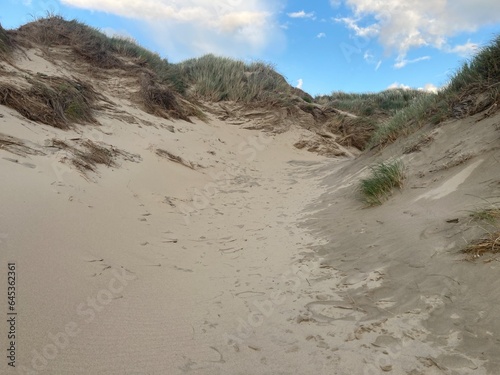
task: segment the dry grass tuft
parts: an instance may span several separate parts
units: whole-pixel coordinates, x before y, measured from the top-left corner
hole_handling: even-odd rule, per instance
[[[435,172],[449,169],[463,164],[469,160],[476,156],[475,154],[470,152],[465,152],[467,153],[460,153],[452,159],[445,163],[438,166],[430,171],[431,172]]]
[[[194,169],[193,165],[191,163],[187,162],[179,156],[173,154],[163,149],[156,149],[156,154],[161,157],[167,158],[169,160],[182,165],[188,168],[193,169]]]
[[[346,156],[346,152],[340,149],[335,141],[325,138],[317,137],[319,138],[308,140],[302,140],[295,143],[294,146],[298,149],[305,149],[309,152],[316,153],[328,157],[333,157]]]
[[[70,162],[86,177],[87,172],[95,172],[98,164],[105,165],[109,167],[113,167],[117,166],[115,158],[120,152],[112,147],[108,148],[97,144],[88,139],[81,144],[82,149],[77,148],[61,140],[53,139],[52,146],[66,151],[69,153],[68,157]]]
[[[98,144],[90,140],[81,140],[75,145],[71,145],[64,141],[56,139],[52,139],[52,146],[63,150],[67,153],[66,157],[61,160],[64,162],[68,162],[76,168],[80,172],[83,177],[88,178],[88,172],[97,172],[97,165],[104,165],[108,167],[118,167],[116,160],[119,157],[125,160],[130,161],[137,162],[141,159],[139,155],[135,155],[119,149],[107,144],[102,143]]]
[[[415,142],[405,147],[403,151],[404,154],[409,154],[421,151],[422,148],[428,145],[434,141],[434,136],[431,134],[425,134],[421,136],[415,141]]]
[[[485,233],[484,237],[470,243],[462,252],[467,255],[467,260],[474,260],[486,254],[496,254],[500,253],[500,208],[498,208],[498,204],[494,204],[492,207],[471,212],[470,216],[472,220],[481,223],[479,226]]]
[[[468,260],[473,260],[478,258],[486,254],[496,254],[500,253],[500,231],[495,231],[497,232],[490,233],[487,237],[473,242],[462,251],[468,255]]]
[[[38,150],[36,150],[26,145],[24,141],[18,138],[14,137],[1,133],[0,134],[0,148],[7,151],[20,156],[33,155],[44,155],[44,153]]]
[[[334,133],[340,135],[340,138],[335,141],[343,146],[350,147],[354,147],[360,150],[365,148],[372,136],[376,126],[372,119],[365,117],[357,117],[357,118],[346,116],[339,116],[332,121],[328,126],[329,130]]]
[[[71,123],[78,122],[83,123],[96,122],[93,116],[93,112],[92,107],[97,98],[97,94],[89,84],[78,80],[71,80],[60,77],[40,77],[39,79],[30,81],[31,87],[25,91],[18,87],[7,83],[0,83],[0,103],[13,109],[32,121],[39,122],[62,129],[68,129]]]
[[[141,98],[146,110],[153,115],[168,118],[173,117],[182,119],[186,121],[191,122],[187,114],[178,100],[176,95],[172,89],[166,85],[159,84],[150,76],[144,76],[141,78],[140,85],[140,92]]]

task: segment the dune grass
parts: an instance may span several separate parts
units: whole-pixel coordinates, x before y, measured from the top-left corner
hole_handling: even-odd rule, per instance
[[[109,37],[98,30],[75,20],[68,21],[59,16],[50,14],[46,17],[38,19],[19,28],[18,33],[27,40],[34,41],[39,44],[48,46],[61,45],[69,45],[76,53],[95,66],[103,69],[124,68],[124,61],[118,57],[127,57],[135,60],[136,65],[144,67],[153,72],[155,82],[160,85],[167,86],[177,93],[194,98],[211,101],[218,101],[229,100],[246,102],[276,100],[291,92],[291,88],[284,77],[277,73],[271,65],[260,62],[246,63],[228,58],[208,55],[188,60],[174,65],[161,56],[138,45],[134,40],[116,37]]]
[[[222,101],[227,100],[248,102],[253,101],[261,101],[269,99],[276,99],[290,92],[291,88],[284,78],[269,65],[262,62],[246,63],[228,58],[218,57],[211,54],[188,60],[178,64],[180,73],[190,85],[190,94],[211,101]]]
[[[150,69],[157,77],[159,83],[168,83],[176,91],[182,93],[186,87],[180,78],[176,66],[158,54],[141,47],[132,39],[117,37],[109,37],[97,29],[75,20],[69,21],[58,15],[48,14],[46,18],[41,18],[22,26],[18,30],[18,34],[27,41],[31,41],[46,46],[54,46],[61,45],[70,46],[74,52],[95,66],[103,69],[124,68],[124,62],[118,57],[128,57],[134,59],[137,65]]]
[[[448,85],[436,95],[419,97],[409,106],[398,111],[392,118],[380,125],[373,135],[369,143],[369,147],[384,146],[395,141],[398,137],[410,134],[426,124],[437,124],[451,117],[463,117],[475,114],[500,101],[500,35],[498,35],[471,60],[464,63],[460,69],[452,76]],[[482,100],[478,103],[477,98],[482,95]]]
[[[356,115],[357,119],[352,118],[347,121],[349,124],[347,132],[339,128],[344,135],[347,143],[343,144],[347,146],[353,145],[362,150],[369,146],[373,146],[373,136],[386,122],[390,122],[393,117],[397,115],[405,109],[412,107],[416,103],[424,103],[430,100],[434,95],[430,93],[419,90],[401,89],[391,89],[376,93],[355,93],[335,92],[327,96],[319,96],[315,98],[316,102],[327,107],[330,107]],[[346,127],[342,124],[340,128]]]
[[[484,221],[493,224],[498,220],[500,219],[500,208],[490,208],[478,210],[471,213],[470,215],[473,220],[480,221]]]
[[[500,253],[500,212],[499,203],[491,204],[490,207],[479,209],[471,212],[470,215],[473,221],[477,222],[482,231],[484,231],[484,236],[468,244],[466,248],[461,251],[467,255],[469,260],[474,260],[486,254],[496,254]]]
[[[371,175],[367,178],[361,180],[359,189],[362,194],[365,203],[370,206],[381,205],[392,193],[393,189],[403,187],[403,183],[406,176],[405,171],[405,166],[401,160],[395,160],[393,161],[382,162],[370,167]]]
[[[21,89],[14,85],[6,83],[0,83],[0,103],[14,109],[25,117],[33,121],[39,122],[62,129],[68,129],[72,123],[91,123],[96,121],[93,115],[93,107],[98,95],[90,85],[84,82],[77,80],[72,80],[60,77],[43,77],[41,76],[36,79],[29,79],[31,86],[28,90]]]
[[[12,41],[6,30],[3,28],[1,24],[0,25],[0,57],[1,59],[5,59],[11,51],[12,49]]]
[[[438,114],[432,114],[432,109],[436,106],[437,96],[438,95],[432,94],[430,95],[417,98],[411,105],[406,108],[396,112],[393,117],[384,122],[377,127],[368,143],[367,147],[371,148],[378,145],[383,146],[392,143],[401,136],[408,135],[417,130],[427,123],[432,121],[431,117],[436,116],[435,124],[439,122],[437,118],[442,119]]]
[[[376,93],[356,93],[334,92],[330,95],[317,97],[316,101],[323,104],[330,105],[338,109],[352,113],[361,116],[370,116],[377,114],[393,115],[397,111],[407,107],[416,99],[428,96],[431,94],[420,90],[391,89]]]

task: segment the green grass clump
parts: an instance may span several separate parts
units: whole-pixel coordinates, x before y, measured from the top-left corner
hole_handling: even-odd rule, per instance
[[[405,166],[401,160],[394,160],[396,161],[382,162],[371,167],[371,176],[365,179],[362,179],[360,185],[360,190],[363,196],[365,203],[370,206],[379,205],[392,194],[393,188],[402,188],[405,177]]]
[[[482,221],[486,222],[490,224],[494,224],[496,221],[500,219],[500,208],[491,208],[483,209],[471,212],[470,215],[471,218],[476,221]]]

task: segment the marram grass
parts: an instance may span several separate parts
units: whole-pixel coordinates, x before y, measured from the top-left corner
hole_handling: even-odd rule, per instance
[[[394,188],[402,188],[405,177],[405,168],[404,163],[400,160],[396,160],[394,161],[382,162],[370,167],[371,171],[371,175],[367,178],[361,180],[360,185],[360,191],[366,204],[370,206],[380,205],[391,195]]]
[[[414,98],[408,106],[402,107],[396,111],[395,115],[382,124],[374,133],[368,145],[369,148],[379,146],[383,147],[393,142],[400,137],[410,134],[427,124],[438,124],[445,120],[454,116],[454,107],[462,102],[467,102],[468,98],[486,94],[491,98],[491,103],[497,103],[500,99],[500,35],[496,35],[490,43],[479,51],[471,60],[464,63],[451,78],[450,82],[436,94],[426,95]],[[475,113],[472,107],[470,115]]]

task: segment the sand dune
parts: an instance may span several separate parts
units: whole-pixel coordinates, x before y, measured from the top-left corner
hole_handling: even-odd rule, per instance
[[[87,77],[101,97],[94,124],[79,125],[64,130],[32,121],[6,106],[0,106],[0,200],[0,278],[7,280],[7,263],[16,263],[16,369],[1,361],[1,374],[40,374],[496,374],[500,365],[498,262],[494,254],[473,262],[458,251],[484,231],[470,220],[469,211],[499,198],[498,115],[487,117],[483,115],[448,122],[436,129],[429,127],[382,150],[354,158],[355,151],[336,145],[339,157],[329,158],[293,146],[303,140],[317,142],[318,134],[288,120],[273,128],[281,115],[253,109],[206,104],[206,121],[191,117],[192,122],[161,118],[145,112],[132,98],[136,83],[131,77],[110,74],[100,79]],[[394,157],[419,140],[420,135],[432,134],[432,142],[414,152],[403,154],[408,174],[404,189],[381,206],[367,209],[358,197],[357,186],[372,163]],[[2,63],[1,82],[21,85],[22,74],[42,74],[83,79],[85,73],[63,60],[47,60],[39,49],[28,49],[11,64]],[[317,152],[331,156],[335,135],[327,134]],[[6,344],[9,326],[1,324],[2,348]]]

